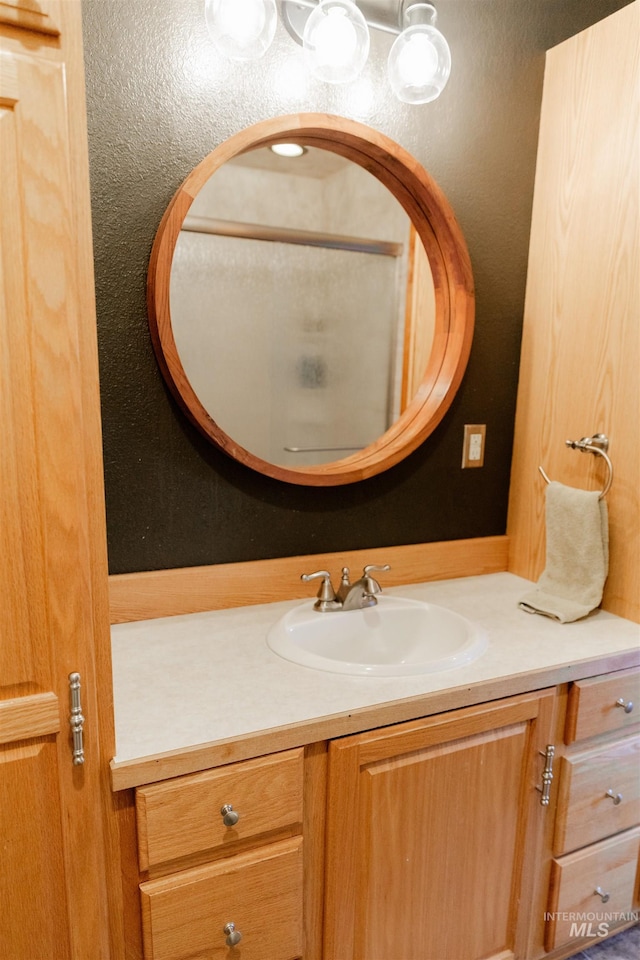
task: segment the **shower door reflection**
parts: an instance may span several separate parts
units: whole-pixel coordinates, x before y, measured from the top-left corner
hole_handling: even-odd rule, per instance
[[[296,466],[312,465],[340,459],[377,440],[399,415],[401,400],[405,304],[407,287],[407,244],[389,244],[385,253],[322,246],[320,240],[311,245],[182,231],[172,265],[171,307],[177,351],[194,390],[217,424],[245,448],[268,462]],[[175,323],[176,317],[188,317],[188,323]]]

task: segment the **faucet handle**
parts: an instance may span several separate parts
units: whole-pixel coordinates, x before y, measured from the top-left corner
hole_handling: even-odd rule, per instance
[[[382,592],[382,588],[376,579],[371,576],[371,571],[389,571],[391,568],[389,564],[379,565],[371,564],[365,566],[363,570],[363,577],[366,582],[365,591],[372,595]]]
[[[337,599],[342,602],[345,600],[351,586],[349,576],[349,568],[345,566],[341,571],[341,579],[337,594]]]
[[[337,598],[332,586],[329,571],[323,570],[308,574],[302,574],[300,579],[304,582],[308,582],[315,579],[322,578],[322,582],[317,595],[318,599],[314,605],[314,609],[324,612],[341,608],[342,604]]]

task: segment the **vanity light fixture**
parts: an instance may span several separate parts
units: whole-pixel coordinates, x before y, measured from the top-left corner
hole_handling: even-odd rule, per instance
[[[434,4],[420,0],[398,0],[397,24],[374,20],[365,16],[355,0],[280,0],[281,19],[289,34],[304,47],[314,76],[323,81],[336,84],[352,81],[358,77],[368,58],[370,43],[369,28],[396,36],[389,54],[387,69],[390,86],[400,101],[411,104],[427,103],[437,98],[447,83],[451,68],[451,56],[447,41],[434,25],[437,16]],[[206,23],[217,50],[228,59],[243,60],[259,58],[266,52],[275,34],[277,15],[275,0],[205,0]]]
[[[237,60],[251,60],[260,58],[270,46],[274,38],[277,24],[277,10],[275,0],[205,0],[205,19],[208,30],[216,48],[226,59]]]
[[[307,152],[307,148],[295,143],[279,143],[269,146],[272,152],[279,156],[289,158],[296,158],[301,156]]]

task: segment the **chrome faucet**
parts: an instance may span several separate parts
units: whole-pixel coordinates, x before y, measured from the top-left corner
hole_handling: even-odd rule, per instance
[[[388,564],[380,565],[371,564],[364,567],[362,577],[351,585],[349,579],[349,570],[346,566],[342,568],[341,582],[337,594],[333,589],[329,572],[323,570],[308,575],[302,573],[301,578],[305,583],[321,577],[322,581],[314,608],[321,612],[340,610],[348,611],[370,607],[377,604],[376,595],[382,592],[382,588],[376,579],[371,576],[371,571],[387,571],[391,569]]]

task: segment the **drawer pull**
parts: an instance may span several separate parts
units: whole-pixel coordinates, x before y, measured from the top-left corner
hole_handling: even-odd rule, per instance
[[[242,939],[242,935],[240,931],[236,930],[235,923],[229,922],[224,926],[223,931],[226,935],[226,944],[231,947],[236,946]]]
[[[626,701],[622,698],[618,698],[615,703],[615,705],[623,708],[625,713],[630,714],[633,710],[634,705],[632,701]]]
[[[613,800],[614,805],[618,805],[622,802],[623,798],[620,793],[614,794],[613,789],[606,790],[605,796]]]
[[[239,819],[239,813],[233,810],[233,805],[229,804],[224,804],[221,809],[220,812],[223,818],[223,823],[227,826],[235,826]]]
[[[598,895],[601,899],[602,903],[607,903],[610,899],[610,893],[604,892],[600,886],[597,886],[594,892],[594,895]]]

